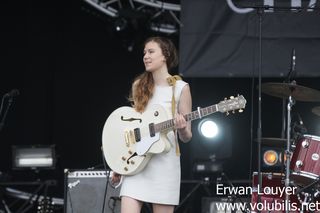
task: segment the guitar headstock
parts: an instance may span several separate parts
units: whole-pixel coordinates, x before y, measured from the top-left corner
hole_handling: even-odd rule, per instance
[[[244,110],[246,103],[246,99],[241,95],[235,96],[237,97],[231,96],[229,99],[225,98],[222,102],[221,100],[217,105],[218,111],[229,114],[230,111],[235,112],[235,110],[239,110],[239,112],[243,112],[243,108]]]

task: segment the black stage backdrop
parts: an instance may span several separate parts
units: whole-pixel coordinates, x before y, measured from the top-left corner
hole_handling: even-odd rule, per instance
[[[1,62],[0,93],[1,97],[15,87],[21,94],[15,98],[8,112],[0,137],[0,177],[6,181],[26,181],[38,179],[58,179],[58,187],[49,189],[49,194],[62,198],[64,186],[63,171],[67,168],[73,169],[102,168],[101,133],[105,121],[109,114],[118,107],[128,104],[127,97],[133,78],[143,70],[141,41],[137,42],[135,47],[131,53],[123,45],[123,41],[112,32],[112,22],[105,20],[101,14],[93,14],[86,6],[76,1],[65,2],[62,6],[59,1],[51,2],[30,1],[14,2],[3,10],[1,50],[3,58]],[[182,185],[181,200],[185,197],[194,182],[187,180],[200,179],[203,174],[194,174],[193,169],[195,161],[208,160],[213,154],[231,158],[222,159],[225,172],[231,180],[248,180],[256,169],[257,155],[255,138],[258,102],[255,79],[249,78],[183,77],[190,84],[193,97],[193,109],[214,104],[231,95],[243,94],[247,101],[247,105],[243,113],[237,113],[228,115],[216,113],[208,117],[214,119],[223,126],[225,138],[220,138],[215,144],[209,143],[199,135],[197,127],[199,120],[193,122],[193,138],[191,142],[181,145],[182,179],[186,181]],[[11,145],[33,145],[35,144],[46,145],[55,144],[58,160],[55,170],[42,171],[38,174],[28,171],[12,171]],[[280,137],[282,123],[282,99],[263,95],[262,114],[263,137]],[[320,117],[311,112],[313,107],[319,106],[319,102],[305,102],[297,101],[293,110],[293,120],[297,122],[297,113],[300,114],[308,130],[308,134],[320,135],[319,121]],[[319,90],[319,78],[296,78],[297,84]],[[297,56],[297,71],[311,71],[301,68],[304,56],[295,45]],[[286,53],[287,60],[282,67],[284,73],[289,71],[291,50],[291,46]],[[200,190],[191,195],[200,199],[205,195]],[[201,40],[199,50],[212,45]],[[263,82],[279,82],[278,78],[264,78]],[[202,58],[192,59],[189,63],[202,62]],[[180,51],[183,56],[183,50],[192,46],[180,46]],[[191,199],[184,205],[192,205]],[[200,212],[198,208],[188,212]],[[255,13],[250,20],[256,21]],[[253,64],[253,60],[248,60],[248,64]],[[252,43],[257,43],[256,37]],[[218,51],[223,52],[222,47]],[[244,60],[239,54],[240,60]],[[143,32],[143,36],[148,36]]]
[[[290,0],[284,1],[244,1],[228,0],[224,1],[202,0],[185,0],[181,2],[181,20],[183,24],[180,35],[180,55],[181,53],[180,73],[189,77],[245,77],[258,76],[259,64],[259,53],[260,49],[259,40],[260,23],[261,23],[262,49],[262,69],[261,73],[263,77],[279,77],[286,76],[290,69],[291,65],[293,48],[296,53],[296,76],[305,77],[312,77],[320,75],[319,69],[320,63],[320,27],[319,22],[320,18],[319,1],[313,1]],[[266,9],[259,16],[258,8],[261,6]]]

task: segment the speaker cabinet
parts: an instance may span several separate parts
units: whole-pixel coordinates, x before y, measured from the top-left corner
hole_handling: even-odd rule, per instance
[[[66,168],[65,172],[64,199],[64,213],[69,213],[120,213],[120,200],[119,195],[120,187],[115,188],[110,184],[109,179],[109,171],[101,170],[67,170]],[[104,211],[102,211],[104,205]]]

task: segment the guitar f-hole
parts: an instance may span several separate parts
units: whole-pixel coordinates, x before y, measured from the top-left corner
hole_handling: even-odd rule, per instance
[[[130,164],[130,159],[138,155],[136,152],[134,154],[130,156],[127,160],[127,164]],[[144,157],[145,157],[145,155],[141,155]]]
[[[130,162],[129,162],[132,157],[137,156],[137,155],[136,151],[134,154],[130,156],[127,160],[127,164],[130,164]]]
[[[124,118],[124,116],[121,116],[121,120],[123,121],[127,121],[131,122],[137,120],[138,120],[140,124],[142,121],[142,119],[138,118]]]

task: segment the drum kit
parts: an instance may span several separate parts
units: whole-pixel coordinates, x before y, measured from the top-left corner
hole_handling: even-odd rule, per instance
[[[284,149],[285,173],[272,173],[261,172],[260,181],[262,189],[254,191],[251,199],[252,203],[266,202],[269,203],[282,203],[282,208],[285,203],[289,204],[293,204],[297,207],[292,209],[286,207],[277,210],[266,210],[261,212],[320,212],[320,137],[306,134],[306,129],[298,133],[299,137],[292,136],[296,130],[291,127],[291,108],[295,103],[295,101],[310,102],[320,102],[320,91],[299,85],[294,81],[291,83],[263,83],[261,86],[261,91],[268,95],[280,98],[287,101],[287,138],[261,138],[261,144]],[[275,189],[278,188],[294,188],[294,193],[266,193],[263,188]],[[253,189],[259,189],[258,180],[258,173],[254,172],[252,181]],[[317,116],[320,116],[320,105],[311,109],[311,112]],[[314,204],[319,203],[316,208],[310,210],[305,208],[309,204]]]

